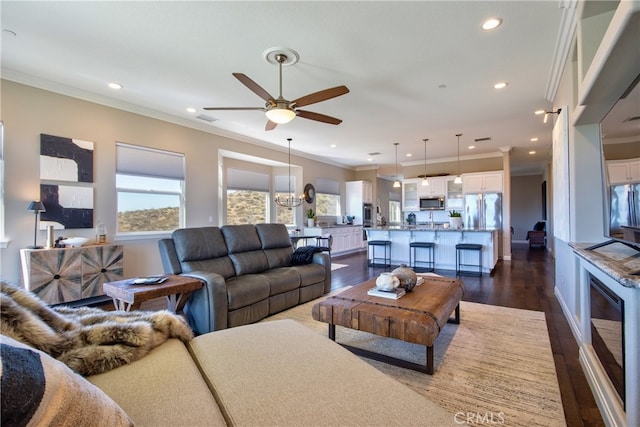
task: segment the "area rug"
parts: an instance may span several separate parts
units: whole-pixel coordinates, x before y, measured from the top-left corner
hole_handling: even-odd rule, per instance
[[[455,422],[461,425],[545,426],[566,426],[562,404],[544,313],[466,302],[461,302],[461,325],[447,324],[438,337],[435,347],[435,372],[433,376],[367,359],[361,358],[386,374],[391,376],[451,412]],[[336,326],[336,341],[423,364],[426,356],[426,347]],[[269,317],[265,321],[287,318],[293,319],[326,336],[329,325],[312,319],[311,309],[318,299]],[[392,397],[401,400],[402,396]]]
[[[334,271],[343,268],[344,268],[349,266],[345,264],[333,263],[331,265],[331,271]]]

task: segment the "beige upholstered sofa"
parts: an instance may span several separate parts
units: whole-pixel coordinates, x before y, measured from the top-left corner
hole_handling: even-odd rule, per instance
[[[387,376],[330,340],[292,320],[275,320],[223,330],[198,336],[186,345],[175,339],[171,339],[153,350],[144,358],[108,372],[85,379],[73,373],[58,361],[49,357],[48,363],[60,364],[75,381],[73,389],[77,396],[67,396],[71,408],[60,407],[60,399],[50,399],[58,404],[38,409],[32,421],[43,424],[70,425],[91,425],[192,426],[236,425],[241,426],[353,426],[357,425],[404,426],[422,425],[431,426],[455,425],[454,416],[402,384]],[[74,409],[84,420],[71,419]],[[89,389],[88,397],[84,398],[79,390]],[[63,389],[52,383],[54,393]],[[2,399],[10,399],[3,389]],[[96,405],[105,406],[98,411]],[[2,336],[5,347],[7,338]]]

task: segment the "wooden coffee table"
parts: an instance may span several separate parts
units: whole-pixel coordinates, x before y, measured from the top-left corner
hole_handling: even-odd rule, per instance
[[[342,344],[346,348],[355,353],[366,357],[429,374],[434,373],[434,344],[441,330],[447,322],[460,323],[459,304],[464,293],[464,284],[460,279],[452,278],[424,276],[424,282],[399,299],[395,300],[367,295],[367,291],[375,286],[375,278],[326,299],[314,305],[312,311],[313,319],[329,324],[329,338],[335,341],[335,326],[337,325],[426,346],[426,357],[425,366],[401,359]],[[449,319],[454,312],[454,319]]]
[[[161,297],[166,297],[168,305],[167,309],[175,313],[181,311],[190,293],[203,287],[203,282],[197,279],[191,277],[174,275],[166,275],[167,280],[160,284],[142,285],[131,284],[132,279],[109,282],[103,284],[104,293],[112,297],[116,310],[122,310],[127,311],[139,309],[142,303],[149,300]]]

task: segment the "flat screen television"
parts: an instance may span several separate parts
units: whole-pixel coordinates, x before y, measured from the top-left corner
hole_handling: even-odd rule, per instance
[[[640,251],[640,91],[640,74],[635,79],[620,99],[606,116],[601,123],[602,174],[603,178],[605,237],[629,245]]]

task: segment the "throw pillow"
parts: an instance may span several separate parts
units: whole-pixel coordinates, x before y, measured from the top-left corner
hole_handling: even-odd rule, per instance
[[[45,353],[18,342],[4,335],[0,335],[0,377],[1,409],[1,424],[15,426],[38,425],[63,425],[86,426],[99,424],[113,426],[133,426],[133,422],[123,410],[108,396],[101,390],[73,371],[61,362],[52,358]]]

